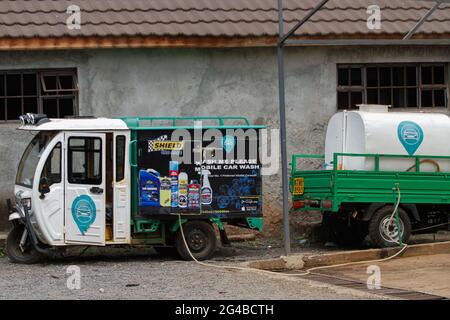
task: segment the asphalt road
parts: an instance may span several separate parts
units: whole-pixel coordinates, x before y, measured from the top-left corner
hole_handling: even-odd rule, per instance
[[[6,257],[0,258],[0,299],[375,299],[379,297],[358,291],[336,287],[303,279],[279,275],[270,275],[247,271],[227,270],[203,266],[193,263],[141,252],[137,253],[129,251],[125,252],[110,251],[90,256],[66,259],[58,259],[35,265],[20,265],[9,263]],[[219,254],[209,262],[218,265],[240,265],[247,257],[233,250],[234,254],[228,255]],[[77,284],[73,277],[74,273],[67,273],[69,266],[78,266],[80,271],[80,289],[73,289]],[[72,289],[67,286],[68,281]]]

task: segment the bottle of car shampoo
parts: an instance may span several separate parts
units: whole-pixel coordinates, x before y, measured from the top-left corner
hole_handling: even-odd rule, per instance
[[[160,177],[160,203],[161,207],[171,207],[171,179],[168,177]]]
[[[212,203],[213,196],[213,192],[209,181],[209,175],[212,173],[208,170],[202,170],[203,180],[203,182],[201,190],[201,201],[202,205],[208,205]]]
[[[188,186],[188,207],[191,209],[197,209],[199,208],[200,200],[200,192],[201,186],[198,182],[197,180],[191,180],[189,185]]]
[[[171,207],[173,208],[178,207],[178,161],[170,161],[169,168],[169,174],[171,181]]]

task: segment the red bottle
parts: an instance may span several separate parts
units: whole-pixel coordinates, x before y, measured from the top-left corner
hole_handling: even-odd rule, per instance
[[[200,192],[201,186],[198,182],[197,180],[191,180],[189,185],[188,186],[188,208],[199,208],[200,204]]]

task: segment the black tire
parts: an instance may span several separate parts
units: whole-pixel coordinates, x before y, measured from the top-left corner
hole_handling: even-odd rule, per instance
[[[203,221],[189,221],[182,225],[183,231],[190,250],[193,256],[198,260],[205,260],[210,258],[214,253],[217,247],[217,238],[214,229],[210,223]],[[178,230],[175,241],[177,251],[184,260],[193,260],[187,249],[180,229]]]
[[[9,233],[6,240],[6,244],[5,248],[7,256],[10,261],[14,263],[25,264],[33,264],[39,262],[43,256],[32,246],[28,235],[26,243],[24,247],[25,251],[22,251],[19,245],[24,231],[25,230],[25,226],[21,224],[17,224]]]
[[[394,247],[400,245],[394,241],[390,240],[389,236],[381,230],[386,230],[388,223],[394,209],[394,206],[389,205],[381,208],[374,213],[370,221],[369,226],[369,236],[372,243],[373,244],[378,247]],[[407,213],[401,208],[398,209],[400,228],[401,229],[402,241],[403,243],[407,243],[410,237],[411,233],[411,222],[409,217]],[[398,232],[395,220],[389,227],[391,237],[396,240],[398,239]]]

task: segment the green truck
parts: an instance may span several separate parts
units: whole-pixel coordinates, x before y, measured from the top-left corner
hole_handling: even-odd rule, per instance
[[[447,139],[442,137],[450,127],[448,116],[405,113],[367,112],[356,111],[336,114],[330,121],[325,144],[325,155],[309,154],[296,154],[292,155],[290,185],[294,210],[304,212],[317,210],[323,214],[323,224],[328,227],[335,242],[346,245],[355,245],[361,243],[368,235],[372,243],[379,247],[395,246],[400,242],[407,242],[411,234],[430,232],[448,228],[450,207],[450,157],[448,152]],[[399,219],[391,219],[398,203],[398,209],[395,215]],[[318,160],[317,169],[303,169],[313,167]]]

